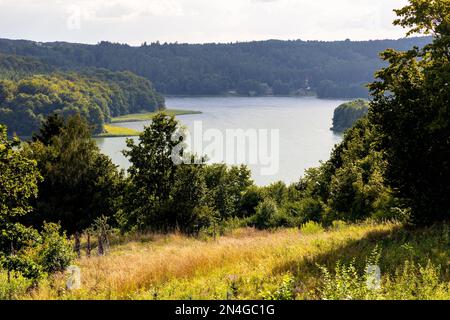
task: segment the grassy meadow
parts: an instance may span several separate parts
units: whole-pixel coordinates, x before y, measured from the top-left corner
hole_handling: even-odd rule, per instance
[[[99,135],[97,136],[100,137],[126,137],[137,136],[141,133],[138,131],[133,129],[122,127],[111,125],[106,124],[105,123],[104,128],[106,132]]]
[[[113,118],[112,123],[134,122],[152,120],[156,112],[149,112],[145,113],[141,113],[129,114]],[[164,110],[165,113],[169,115],[179,116],[180,115],[199,114],[202,112],[198,111],[187,110],[167,109],[169,110]]]
[[[300,229],[286,229],[275,231],[258,231],[254,229],[236,229],[215,239],[209,237],[191,238],[179,234],[118,236],[111,238],[111,249],[106,256],[83,257],[74,263],[81,268],[82,289],[69,291],[65,289],[66,275],[60,274],[48,279],[31,291],[20,290],[20,278],[15,279],[11,285],[15,286],[16,298],[27,299],[450,299],[450,233],[447,225],[411,231],[396,223],[367,223],[352,225],[338,223],[326,230],[313,223],[308,223]],[[367,286],[367,264],[378,264],[382,275],[381,288],[370,290]],[[0,287],[5,292],[5,275],[0,277]]]

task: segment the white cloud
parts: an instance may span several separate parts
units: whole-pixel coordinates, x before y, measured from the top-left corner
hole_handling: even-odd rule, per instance
[[[61,40],[94,43],[103,40],[139,44],[145,41],[212,42],[221,42],[255,40],[274,38],[283,39],[311,39],[330,40],[350,38],[355,39],[394,38],[402,36],[405,32],[400,28],[392,26],[393,14],[392,10],[407,4],[405,0],[225,0],[40,0],[0,0],[0,37],[23,38],[45,41]],[[73,18],[74,12],[78,12],[79,28],[69,28],[68,19]]]

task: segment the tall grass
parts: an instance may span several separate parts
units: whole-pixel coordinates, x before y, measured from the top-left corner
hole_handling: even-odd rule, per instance
[[[286,229],[272,232],[249,229],[240,229],[216,239],[199,240],[177,234],[131,237],[116,240],[109,255],[103,257],[81,258],[77,262],[81,269],[82,289],[66,291],[64,275],[59,275],[27,293],[23,293],[22,298],[39,299],[345,299],[413,299],[449,298],[449,227],[437,226],[432,228],[412,231],[404,229],[400,224],[393,223],[375,224],[367,223],[358,225],[341,224],[326,231],[316,230],[310,233],[294,229]],[[381,248],[377,263],[382,271],[382,290],[369,291],[364,288],[367,278],[365,274],[367,260],[375,248]]]

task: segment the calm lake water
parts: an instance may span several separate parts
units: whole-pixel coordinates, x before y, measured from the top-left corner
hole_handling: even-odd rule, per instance
[[[331,131],[333,111],[344,100],[323,100],[311,97],[257,97],[253,98],[235,97],[188,97],[184,98],[166,98],[166,104],[169,109],[199,110],[202,114],[177,116],[178,120],[194,135],[194,127],[196,122],[201,121],[204,133],[207,129],[218,129],[226,137],[226,131],[232,129],[255,129],[256,132],[260,133],[259,129],[268,129],[268,152],[274,156],[276,147],[272,147],[270,137],[275,137],[274,130],[279,130],[279,169],[273,174],[267,175],[262,172],[262,168],[267,168],[269,164],[251,164],[248,155],[245,161],[252,170],[254,182],[260,185],[266,185],[279,180],[289,183],[297,181],[303,174],[305,169],[319,165],[319,162],[327,160],[334,145],[341,141],[341,136],[336,134]],[[126,148],[125,138],[98,138],[97,142],[103,153],[109,155],[116,164],[125,169],[130,165],[126,158],[120,152]],[[131,122],[118,124],[118,125],[138,130],[142,130],[150,122]],[[262,140],[261,136],[257,137]]]

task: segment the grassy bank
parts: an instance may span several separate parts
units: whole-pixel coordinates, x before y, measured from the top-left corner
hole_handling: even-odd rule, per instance
[[[137,136],[141,133],[140,132],[136,130],[128,128],[105,124],[104,127],[106,133],[101,134],[96,137],[126,137]]]
[[[306,227],[302,230],[288,229],[272,232],[249,229],[239,229],[216,240],[200,240],[175,234],[164,236],[154,235],[138,236],[116,239],[109,255],[103,257],[80,258],[76,263],[81,269],[82,289],[71,291],[64,290],[65,279],[62,275],[41,285],[37,290],[24,294],[26,298],[41,299],[277,299],[450,299],[449,240],[449,228],[445,226],[409,231],[396,223],[376,224],[348,225],[338,224],[327,231]],[[367,261],[376,251],[378,255],[382,276],[381,289],[367,291],[364,273]],[[321,271],[320,266],[327,269]]]
[[[152,120],[153,116],[157,113],[155,112],[151,112],[147,113],[142,113],[130,114],[118,117],[116,117],[112,119],[112,123],[132,122]],[[169,109],[164,111],[169,115],[173,115],[177,116],[182,115],[196,114],[200,114],[201,112],[200,111],[184,110]]]

